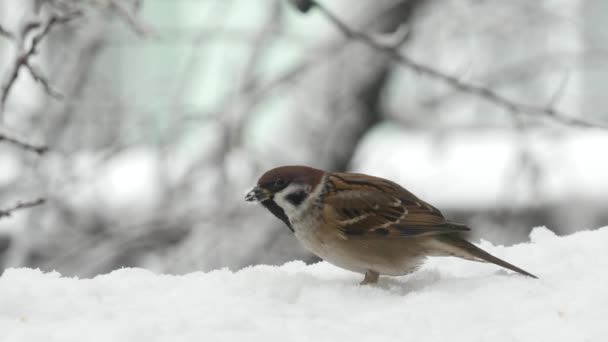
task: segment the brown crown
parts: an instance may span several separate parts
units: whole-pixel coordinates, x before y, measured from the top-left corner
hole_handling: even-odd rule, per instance
[[[320,182],[325,172],[322,170],[306,166],[282,166],[270,170],[263,174],[258,181],[259,185],[270,183],[274,181],[278,178],[281,178],[289,183],[295,182],[309,184],[314,187]]]

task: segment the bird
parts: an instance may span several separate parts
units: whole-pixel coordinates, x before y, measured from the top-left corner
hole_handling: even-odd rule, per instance
[[[262,175],[255,186],[245,196],[246,201],[259,203],[285,224],[305,248],[322,259],[338,267],[365,275],[360,285],[377,284],[380,275],[399,276],[411,273],[422,265],[427,256],[452,256],[474,261],[492,263],[528,277],[538,278],[532,274],[492,255],[465,239],[463,234],[471,230],[467,225],[448,221],[440,211],[393,181],[365,174],[332,172],[301,165],[289,165],[271,169]]]

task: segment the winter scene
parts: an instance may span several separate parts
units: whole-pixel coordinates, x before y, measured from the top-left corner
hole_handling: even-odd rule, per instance
[[[153,341],[540,341],[599,342],[608,340],[608,47],[607,1],[597,0],[0,0],[0,342]]]

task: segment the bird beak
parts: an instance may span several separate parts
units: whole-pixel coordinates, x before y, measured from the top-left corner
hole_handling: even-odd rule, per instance
[[[272,198],[272,194],[270,191],[260,187],[261,186],[256,186],[245,196],[245,201],[251,202],[255,201],[260,202],[262,202],[271,198]]]

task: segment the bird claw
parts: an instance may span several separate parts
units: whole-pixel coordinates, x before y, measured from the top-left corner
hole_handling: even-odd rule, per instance
[[[360,282],[360,285],[376,284],[378,281],[379,277],[379,273],[374,271],[368,270],[365,274],[365,275],[364,279]]]

